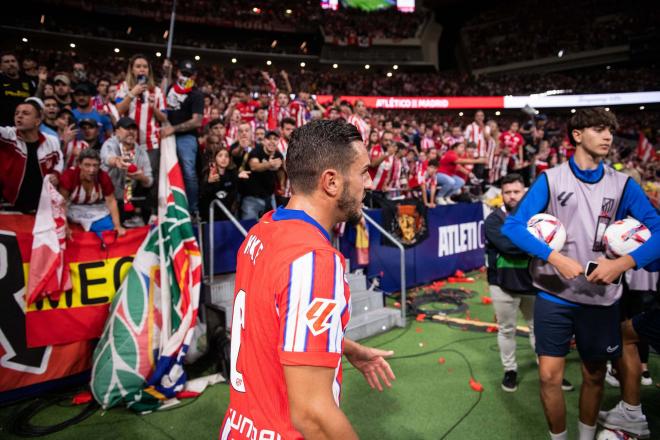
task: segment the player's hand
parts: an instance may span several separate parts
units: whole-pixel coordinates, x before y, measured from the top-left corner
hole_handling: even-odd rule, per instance
[[[605,285],[611,283],[619,277],[619,275],[629,269],[633,268],[635,265],[634,259],[628,255],[614,260],[610,260],[602,257],[597,260],[598,265],[596,269],[587,277],[587,281],[597,284]]]
[[[392,386],[391,381],[396,379],[389,364],[385,359],[392,356],[395,352],[377,349],[356,344],[359,348],[350,354],[346,354],[348,361],[358,370],[363,374],[367,382],[371,388],[383,391],[381,380],[389,388]]]
[[[554,266],[560,273],[562,277],[568,280],[572,280],[584,272],[584,270],[581,264],[571,258],[568,257],[561,254],[557,251],[553,250],[548,259],[548,262]]]

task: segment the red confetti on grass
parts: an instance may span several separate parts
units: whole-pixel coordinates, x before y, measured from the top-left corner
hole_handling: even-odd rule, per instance
[[[496,333],[498,331],[498,327],[496,326],[488,326],[486,330],[488,334],[489,333]]]
[[[470,387],[475,391],[478,392],[483,392],[484,390],[483,386],[477,381],[473,378],[471,376],[469,383]]]
[[[419,322],[423,322],[425,319],[427,314],[421,313],[416,316],[416,321]]]
[[[465,277],[465,273],[464,272],[460,270],[456,270],[456,272],[454,274],[455,277],[459,278],[463,278]]]
[[[478,270],[482,273],[485,273],[487,270],[488,269],[484,266],[483,266]]]
[[[445,364],[446,361],[444,357],[440,357],[438,360],[439,363],[441,364]]]
[[[401,308],[401,303],[399,302],[395,302],[394,305],[395,308]]]
[[[487,305],[492,304],[492,298],[488,296],[482,296],[481,299],[482,304],[483,304]]]
[[[449,277],[447,281],[450,283],[473,283],[475,282],[474,278],[470,277]]]
[[[418,327],[415,329],[416,333],[422,333],[423,331],[423,329],[419,327]]]
[[[91,401],[93,397],[90,391],[84,391],[77,394],[73,397],[72,402],[75,405],[80,405],[85,404],[91,402]]]

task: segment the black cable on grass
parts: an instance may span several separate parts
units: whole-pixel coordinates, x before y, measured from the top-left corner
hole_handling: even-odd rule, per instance
[[[421,294],[412,294],[410,300],[408,301],[409,309],[414,315],[421,314],[433,315],[442,314],[457,314],[465,312],[469,307],[465,301],[475,296],[477,292],[470,290],[455,288],[449,288],[435,289],[434,288],[417,290]],[[434,303],[439,303],[453,306],[452,308],[432,309],[423,306]]]
[[[39,437],[54,433],[79,423],[88,418],[98,410],[99,406],[93,399],[90,403],[83,407],[82,411],[73,417],[54,425],[46,426],[32,425],[31,420],[42,411],[54,405],[62,406],[63,401],[71,399],[71,394],[65,395],[55,395],[38,398],[20,410],[19,410],[10,426],[10,432],[18,436],[25,437]]]

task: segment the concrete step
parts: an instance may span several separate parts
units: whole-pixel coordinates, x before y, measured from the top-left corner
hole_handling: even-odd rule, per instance
[[[379,291],[370,291],[366,290],[358,291],[351,290],[352,316],[358,316],[373,310],[381,309],[384,307],[383,300],[383,294]]]
[[[367,289],[367,280],[365,275],[361,273],[347,273],[346,275],[351,292],[358,291],[363,291]]]
[[[210,299],[211,303],[216,304],[228,301],[232,303],[233,299],[235,282],[235,273],[231,273],[229,274],[218,275],[213,278],[213,282],[210,289]]]
[[[396,326],[400,325],[401,321],[401,313],[398,309],[385,308],[381,308],[351,318],[346,332],[346,336],[353,340],[359,340],[387,331]]]

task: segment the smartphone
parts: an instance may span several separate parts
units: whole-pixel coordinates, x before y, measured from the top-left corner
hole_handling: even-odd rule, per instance
[[[146,84],[147,82],[147,76],[145,75],[138,75],[137,80],[138,84]]]
[[[598,263],[593,261],[589,261],[587,264],[585,272],[585,277],[587,277],[598,267]],[[621,284],[624,273],[621,273],[618,278],[614,280],[611,284],[617,285]]]

